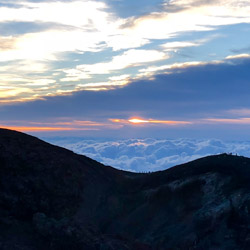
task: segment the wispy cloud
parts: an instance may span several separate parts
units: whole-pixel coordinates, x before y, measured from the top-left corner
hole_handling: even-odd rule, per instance
[[[205,122],[218,124],[222,123],[220,124],[233,124],[246,125],[250,125],[250,118],[237,118],[239,119],[235,118],[207,118],[209,119],[204,119]]]
[[[1,86],[0,89],[0,98],[4,98],[3,99],[8,96],[9,97],[14,97],[19,95],[23,93],[31,92],[31,90],[27,88],[18,88],[5,86]]]
[[[240,63],[240,61],[235,59],[246,59],[250,58],[250,54],[240,54],[236,55],[230,55],[220,60],[204,61],[189,61],[164,65],[158,66],[151,66],[147,68],[141,69],[139,71],[140,73],[136,76],[141,77],[149,76],[151,77],[160,73],[165,73],[169,74],[175,72],[178,70],[186,69],[190,68],[203,66],[208,65],[228,64],[237,63],[235,64]]]
[[[127,28],[134,32],[139,32],[146,38],[162,39],[171,37],[181,32],[190,31],[204,31],[216,28],[221,25],[226,25],[245,22],[249,22],[250,20],[249,16],[250,6],[249,2],[245,1],[240,2],[233,0],[210,1],[184,0],[174,0],[166,3],[166,8],[162,11],[158,13],[152,13],[129,21]],[[168,12],[169,7],[177,10]]]
[[[79,65],[78,64],[77,69],[87,73],[90,74],[108,74],[112,71],[115,71],[123,69],[130,67],[137,66],[147,63],[165,59],[168,57],[165,53],[153,50],[128,50],[121,55],[113,57],[112,61],[108,62],[94,64],[88,65]]]
[[[91,78],[90,74],[91,75],[100,74],[109,74],[113,71],[117,71],[131,67],[141,66],[150,62],[153,62],[165,59],[169,56],[163,52],[152,50],[137,50],[133,49],[127,51],[120,55],[113,57],[111,61],[107,62],[103,62],[95,64],[86,64],[78,65],[76,68],[69,71],[67,70],[65,71],[66,75],[69,80],[73,72],[73,81],[79,75],[78,79],[87,78]]]
[[[230,55],[225,58],[227,59],[243,59],[250,58],[250,54],[248,54],[244,53],[246,54],[242,54]]]
[[[232,114],[230,115],[240,116],[244,116],[242,117],[246,116],[250,116],[250,109],[246,108],[242,108],[240,109],[232,109],[227,111],[227,113]]]
[[[183,41],[179,42],[181,41],[177,41],[175,42],[169,42],[162,45],[163,48],[167,50],[176,49],[188,47],[198,46],[201,44],[194,42]]]
[[[207,62],[196,61],[192,61],[190,62],[176,63],[172,64],[157,66],[151,66],[147,68],[141,69],[139,71],[138,77],[147,77],[151,76],[151,77],[160,73],[170,73],[175,70],[179,69],[183,69],[190,68],[196,66],[200,66],[208,64]]]

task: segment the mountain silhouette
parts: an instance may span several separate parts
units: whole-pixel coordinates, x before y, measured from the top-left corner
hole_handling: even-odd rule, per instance
[[[224,154],[207,157],[174,167],[164,171],[144,174],[121,171],[101,164],[87,157],[76,154],[71,151],[46,143],[34,137],[18,132],[4,129],[0,129],[0,249],[7,250],[42,250],[46,249],[67,250],[126,250],[205,249],[250,249],[250,159],[243,157]]]

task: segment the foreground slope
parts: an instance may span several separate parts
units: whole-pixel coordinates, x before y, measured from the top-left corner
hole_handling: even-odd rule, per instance
[[[149,174],[137,174],[116,170],[101,164],[84,156],[77,155],[68,150],[48,144],[34,137],[13,131],[0,129],[0,249],[23,249],[27,250],[40,249],[140,249],[250,249],[250,159],[223,154],[204,158],[163,171]]]

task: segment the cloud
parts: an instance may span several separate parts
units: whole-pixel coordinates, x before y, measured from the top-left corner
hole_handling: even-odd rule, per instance
[[[162,45],[162,47],[168,50],[171,49],[176,49],[188,47],[198,46],[200,45],[199,43],[184,41],[181,42],[179,41],[175,42],[169,42]]]
[[[60,79],[61,82],[76,81],[79,81],[83,79],[89,79],[91,78],[90,74],[89,74],[78,69],[66,69],[62,71],[66,74],[66,77]]]
[[[86,155],[95,159],[103,163],[120,169],[138,172],[158,171],[205,156],[212,154],[218,154],[224,152],[238,154],[250,157],[250,143],[242,141],[227,142],[216,139],[202,139],[198,140],[190,139],[179,139],[175,140],[157,139],[148,138],[148,139],[111,140],[106,141],[102,140],[86,140],[74,138],[45,138],[50,142],[70,149],[77,153]]]
[[[24,34],[33,33],[43,32],[49,30],[68,30],[72,29],[72,26],[65,25],[58,23],[39,21],[34,21],[30,22],[24,21],[14,21],[12,20],[8,21],[4,21],[0,22],[0,34],[6,37],[10,36],[15,36],[17,37]]]
[[[7,50],[9,50],[13,48],[15,43],[15,39],[13,37],[9,36],[3,37],[5,36],[1,36],[0,39],[0,51]]]
[[[250,109],[246,108],[242,108],[240,109],[233,109],[228,111],[228,113],[232,115],[243,116],[250,116]]]
[[[250,123],[250,118],[240,118],[236,119],[230,118],[207,118],[209,119],[204,119],[204,121],[209,123],[226,124],[238,124],[249,125]]]
[[[119,30],[117,35],[112,36],[108,37],[106,42],[107,46],[112,48],[114,50],[112,51],[117,51],[126,49],[137,48],[143,47],[143,46],[151,43],[149,39],[145,38],[144,38],[138,34],[127,34],[127,32],[123,32],[123,30]]]
[[[129,76],[131,75],[126,74],[125,75],[121,75],[117,76],[109,77],[109,80],[114,81],[120,81],[125,80],[131,77]]]
[[[101,27],[106,24],[106,19],[108,14],[104,11],[107,7],[104,3],[96,1],[70,1],[66,2],[58,1],[52,2],[22,2],[22,5],[17,8],[13,8],[6,6],[0,8],[0,21],[3,22],[23,21],[24,22],[46,22],[62,24],[74,27],[89,27],[91,19],[92,21],[91,23]]]
[[[230,55],[225,58],[227,59],[243,59],[250,58],[250,54],[238,54],[236,55]]]
[[[197,61],[196,61],[192,61],[190,62],[176,63],[172,64],[157,66],[150,66],[147,68],[141,69],[139,70],[140,74],[138,74],[138,77],[146,77],[153,76],[160,73],[170,73],[174,72],[179,69],[187,69],[196,66],[202,66],[210,63],[205,62]]]
[[[3,97],[3,99],[7,96],[14,97],[19,95],[23,93],[26,93],[30,91],[28,88],[17,88],[5,86],[1,86],[0,89],[0,101]]]
[[[168,73],[166,74],[174,73],[179,70],[187,70],[190,68],[195,67],[199,67],[207,65],[213,65],[239,63],[240,58],[242,60],[250,58],[250,54],[239,54],[237,55],[230,55],[221,60],[205,61],[190,61],[178,63],[164,65],[158,66],[149,66],[148,68],[140,69],[139,71],[138,78],[141,77],[151,77],[157,74]]]
[[[167,55],[163,52],[158,51],[154,50],[139,50],[133,49],[127,51],[120,55],[116,56],[114,56],[110,62],[106,62],[94,64],[92,64],[86,65],[88,64],[79,65],[76,67],[77,69],[84,73],[93,75],[94,74],[108,74],[112,72],[110,71],[116,71],[124,69],[131,67],[134,67],[142,65],[151,62],[162,60],[167,58]]]
[[[190,0],[192,1],[184,0],[176,0],[166,3],[166,7],[163,11],[149,14],[141,17],[129,20],[127,24],[127,28],[132,33],[140,33],[145,39],[161,39],[173,37],[180,33],[190,31],[205,31],[210,30],[222,25],[227,25],[245,22],[249,24],[250,20],[249,15],[250,7],[249,3],[245,1],[239,2],[234,0],[228,1],[229,0],[215,1],[204,1]],[[167,10],[170,6],[170,11]]]
[[[168,57],[166,53],[155,50],[137,50],[133,49],[124,52],[120,55],[114,56],[111,61],[107,62],[103,62],[94,64],[87,64],[77,65],[76,68],[72,69],[63,70],[66,76],[60,80],[64,82],[78,81],[82,79],[88,79],[93,78],[93,75],[106,74],[110,74],[113,72],[118,72],[121,70],[133,67],[136,67],[148,64],[149,63],[158,61],[166,59]],[[93,83],[89,82],[85,84],[78,84],[77,87],[78,90],[97,90],[95,91],[106,89],[106,90],[111,89],[118,86],[124,86],[130,82],[130,75],[126,74],[125,75],[115,76],[110,77],[106,82],[101,82]]]
[[[98,51],[100,42],[99,40],[96,42],[97,35],[93,33],[88,34],[83,32],[77,31],[70,31],[72,32],[64,31],[52,30],[50,31],[35,33],[25,34],[15,39],[15,47],[12,49],[7,49],[1,52],[1,56],[0,61],[27,60],[49,60],[54,61],[61,57],[56,53],[63,53],[77,51]]]
[[[16,37],[16,48],[10,51],[6,51],[2,60],[28,59],[32,56],[31,58],[55,60],[55,53],[73,51],[97,51],[111,46],[115,50],[139,47],[149,42],[149,41],[139,36],[129,36],[123,34],[119,27],[124,21],[116,16],[108,10],[108,6],[104,3],[99,1],[68,1],[70,2],[57,1],[53,2],[23,2],[19,8],[14,8],[11,6],[6,6],[0,7],[0,28],[13,30],[13,33],[7,35],[14,35],[21,30],[24,31]],[[104,42],[107,45],[99,45]]]
[[[154,50],[133,50],[135,49],[124,52],[120,55],[115,56],[111,61],[102,63],[78,65],[75,69],[63,69],[62,72],[56,71],[49,77],[44,76],[43,71],[48,70],[51,66],[41,61],[32,61],[26,60],[4,66],[0,66],[0,75],[2,79],[1,83],[3,86],[7,85],[11,88],[15,88],[19,89],[25,87],[30,87],[23,96],[14,95],[18,98],[13,98],[13,95],[7,95],[11,92],[3,92],[2,97],[4,100],[2,103],[18,102],[39,99],[43,99],[47,96],[66,95],[71,95],[75,92],[87,90],[88,91],[105,91],[123,87],[146,79],[152,80],[162,74],[174,74],[202,67],[213,67],[219,65],[235,65],[243,63],[249,58],[248,54],[229,56],[225,59],[208,62],[196,61],[184,62],[158,66],[150,66],[139,70],[139,74],[133,76],[130,74],[119,74],[121,70],[133,67],[144,66],[151,62],[160,61],[168,57],[165,53]],[[117,73],[112,76],[108,76],[106,81],[96,82],[90,80],[85,83],[79,83],[78,81],[85,79],[91,79],[93,75],[99,75],[106,74],[108,75],[112,72]],[[57,80],[57,75],[61,76],[64,71],[65,77]],[[5,71],[11,71],[12,73],[6,74]],[[41,88],[42,85],[48,85],[45,87]],[[53,74],[55,77],[53,80]],[[23,76],[20,75],[21,72]]]
[[[2,61],[19,60],[54,60],[58,58],[57,53],[85,51],[98,51],[100,48],[100,43],[106,40],[108,35],[116,34],[115,30],[120,21],[111,13],[107,12],[107,5],[98,1],[73,1],[65,2],[56,1],[52,2],[22,2],[18,9],[11,6],[6,6],[0,7],[0,27],[5,25],[10,30],[8,26],[12,25],[13,34],[8,35],[14,35],[15,46],[11,48],[5,45],[0,57]],[[20,26],[25,26],[21,28],[23,32],[17,36],[16,32],[20,30]],[[8,40],[8,37],[2,39]],[[32,28],[32,33],[29,32]]]

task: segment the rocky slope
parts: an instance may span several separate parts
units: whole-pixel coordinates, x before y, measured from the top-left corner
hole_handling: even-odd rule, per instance
[[[48,144],[34,137],[13,131],[0,129],[0,249],[7,250],[64,249],[101,250],[177,249],[250,249],[250,159],[242,157],[223,154],[204,158],[163,171],[149,174],[138,174],[121,171],[103,165],[86,157],[75,154],[68,150]]]

